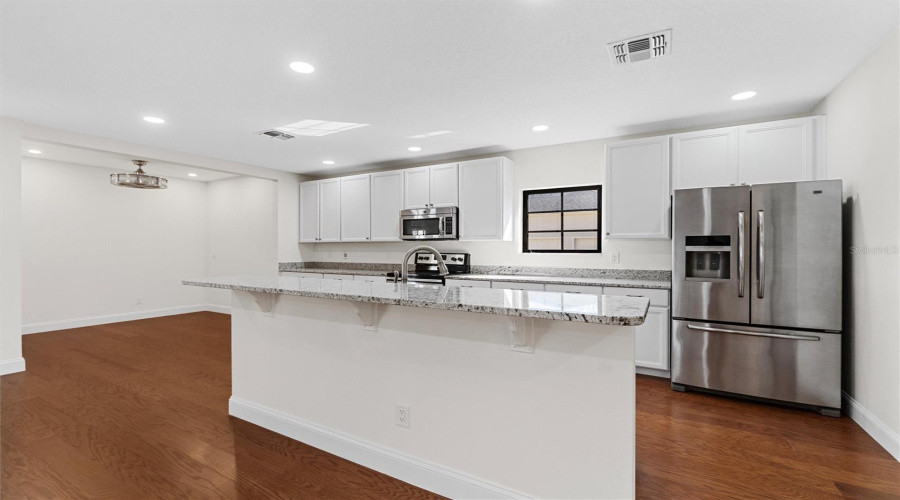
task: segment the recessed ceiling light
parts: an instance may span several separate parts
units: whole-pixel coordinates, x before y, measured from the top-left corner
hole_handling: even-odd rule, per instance
[[[142,118],[144,119],[142,120],[155,124],[161,124],[165,123],[165,120],[157,117],[150,116],[146,116]]]
[[[334,161],[330,160],[324,160],[322,163],[326,165],[334,165],[335,163]]]
[[[42,151],[40,150],[34,149],[30,149],[29,148],[28,153],[33,154],[42,154]]]
[[[436,132],[432,132],[406,137],[409,139],[415,139],[426,138],[440,135],[452,133],[451,131],[434,131]]]
[[[295,61],[290,64],[290,68],[294,71],[300,73],[307,74],[312,73],[316,70],[311,64],[301,61]]]
[[[197,177],[198,174],[194,173],[188,173],[187,175],[191,177]]]
[[[745,91],[733,95],[731,98],[733,100],[743,100],[751,98],[755,96],[757,92],[753,91]]]
[[[532,130],[536,132],[540,132],[545,131],[549,129],[549,126],[545,125],[538,125],[533,127],[532,126]]]
[[[412,152],[416,152],[421,151],[421,147],[413,146],[414,147],[409,147],[408,150]]]

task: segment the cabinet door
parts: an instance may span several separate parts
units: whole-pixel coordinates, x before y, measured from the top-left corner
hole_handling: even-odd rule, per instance
[[[739,182],[738,162],[739,157],[738,144],[738,127],[725,128],[672,135],[672,189],[679,189],[735,185]]]
[[[669,370],[669,308],[651,305],[644,323],[635,328],[635,362],[636,366],[661,370]]]
[[[341,241],[369,241],[370,233],[370,178],[369,174],[341,177],[341,211]]]
[[[419,167],[410,169],[403,170],[403,201],[405,209],[420,208],[425,208],[429,206],[430,202],[430,167]]]
[[[340,241],[340,227],[341,219],[340,215],[341,207],[341,185],[339,177],[334,179],[328,179],[319,181],[320,212],[319,225],[319,242],[336,242]]]
[[[748,125],[739,127],[740,133],[740,183],[753,184],[814,180],[814,169],[813,118],[801,118]]]
[[[299,208],[300,212],[300,242],[317,242],[319,239],[319,188],[318,181],[304,182],[300,184],[300,204]]]
[[[382,276],[370,275],[353,275],[353,279],[356,281],[371,282],[376,282],[383,283],[387,282],[387,277],[383,275]]]
[[[459,163],[459,232],[461,240],[498,240],[511,239],[511,224],[512,198],[511,189],[507,189],[506,183],[511,184],[511,180],[504,180],[506,167],[503,158],[490,158]]]
[[[371,174],[371,241],[400,241],[399,212],[402,207],[403,189],[403,171],[389,171]]]
[[[482,280],[471,280],[449,279],[445,279],[445,286],[456,286],[462,288],[491,288],[491,282]]]
[[[544,289],[549,292],[560,292],[567,293],[603,295],[604,294],[602,286],[579,285],[571,285],[547,283]]]
[[[448,164],[436,165],[430,166],[430,205],[436,207],[450,207],[458,205],[458,196],[459,192],[458,183],[458,172],[456,163]]]
[[[669,216],[670,206],[669,173],[669,142],[667,136],[619,142],[606,146],[606,181],[602,192],[605,202],[606,238],[613,239],[670,238]]]

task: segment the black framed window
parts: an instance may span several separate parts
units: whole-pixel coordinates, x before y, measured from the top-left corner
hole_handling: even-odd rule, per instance
[[[601,221],[601,185],[532,190],[523,191],[523,252],[542,253],[599,253],[601,249],[600,227]]]

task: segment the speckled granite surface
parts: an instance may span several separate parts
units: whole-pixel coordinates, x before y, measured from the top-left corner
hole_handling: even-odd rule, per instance
[[[453,275],[452,279],[486,280],[577,285],[626,287],[671,290],[671,271],[657,270],[602,269],[508,266],[472,266],[472,273],[465,275]],[[305,262],[283,262],[279,264],[279,271],[299,271],[334,274],[380,275],[392,271],[399,271],[401,266],[394,264],[371,263]]]
[[[555,292],[468,288],[444,286],[320,279],[289,276],[269,276],[248,275],[184,280],[184,285],[354,301],[481,313],[600,324],[636,326],[644,322],[649,306],[649,299],[640,297],[614,296],[600,296],[589,294],[571,294]]]

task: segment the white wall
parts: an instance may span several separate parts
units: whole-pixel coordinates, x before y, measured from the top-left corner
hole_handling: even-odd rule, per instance
[[[20,147],[23,124],[19,121],[0,117],[0,375],[25,370],[21,347],[22,287],[21,204],[22,200]]]
[[[27,158],[23,158],[23,321],[27,329],[54,328],[43,324],[103,316],[129,314],[205,303],[202,291],[180,285],[183,278],[205,275],[205,255],[207,243],[206,183],[169,178],[169,188],[165,190],[126,189],[109,184],[110,169]],[[143,304],[135,304],[138,296]]]
[[[207,246],[206,276],[214,276],[241,274],[277,274],[277,209],[278,183],[270,180],[245,177],[237,177],[207,183],[208,248]],[[207,289],[207,302],[230,308],[231,290]]]
[[[851,247],[900,245],[900,96],[899,32],[895,30],[884,44],[822,101],[815,111],[827,115],[827,156],[829,177],[844,179],[845,267],[845,358],[844,391],[887,429],[878,429],[877,423],[860,423],[900,460],[900,346],[900,256],[895,252],[870,254],[849,252]],[[863,410],[849,408],[857,420],[869,418]],[[893,445],[884,443],[884,439],[893,440]]]

